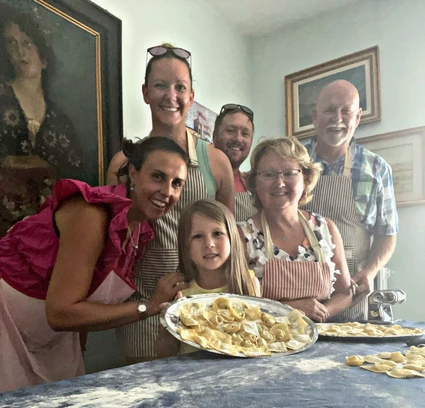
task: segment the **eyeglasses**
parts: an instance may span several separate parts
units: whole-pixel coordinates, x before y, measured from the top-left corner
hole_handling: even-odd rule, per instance
[[[184,49],[176,47],[156,46],[154,46],[147,49],[147,54],[149,54],[154,57],[156,57],[161,56],[167,53],[172,53],[179,58],[186,59],[184,60],[189,60],[189,65],[191,65],[191,53],[188,51]],[[147,61],[148,63],[148,59],[147,57]]]
[[[253,121],[253,117],[254,115],[253,111],[249,108],[245,106],[237,104],[227,104],[223,105],[220,111],[220,114],[224,112],[231,111],[239,109],[243,111],[243,112],[247,114],[251,121]]]
[[[282,175],[283,180],[286,182],[291,182],[296,180],[302,171],[301,169],[287,169],[280,172],[266,170],[266,171],[257,172],[256,175],[257,175],[263,179],[263,181],[269,182],[277,179],[279,175]]]

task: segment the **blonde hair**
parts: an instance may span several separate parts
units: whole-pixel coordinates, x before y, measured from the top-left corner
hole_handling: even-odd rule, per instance
[[[193,203],[186,208],[182,214],[179,223],[178,231],[179,253],[179,269],[187,281],[191,281],[198,278],[199,272],[196,266],[191,259],[189,248],[191,236],[193,214],[199,214],[225,226],[230,242],[230,254],[223,267],[230,293],[245,295],[255,296],[254,286],[249,272],[242,241],[239,234],[234,217],[228,208],[219,202],[205,199]]]
[[[301,167],[304,180],[304,190],[299,202],[299,206],[303,206],[312,200],[313,195],[312,192],[319,178],[321,170],[321,165],[312,161],[306,149],[297,139],[293,138],[284,137],[282,138],[265,140],[258,144],[253,151],[250,158],[251,170],[245,174],[244,178],[248,189],[253,195],[255,203],[255,208],[262,209],[262,204],[256,192],[256,178],[258,165],[262,157],[270,153],[275,153],[283,158],[296,160]]]

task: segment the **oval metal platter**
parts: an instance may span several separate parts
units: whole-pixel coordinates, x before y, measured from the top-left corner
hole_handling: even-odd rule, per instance
[[[219,297],[242,300],[248,305],[258,306],[262,312],[268,313],[274,317],[281,317],[285,316],[295,309],[276,301],[261,298],[225,293],[215,293],[211,294],[193,295],[179,299],[170,303],[167,308],[163,310],[160,316],[161,324],[175,337],[179,340],[196,348],[219,354],[230,355],[216,350],[202,348],[199,344],[188,340],[183,340],[176,330],[180,325],[179,311],[184,304],[192,302],[197,302],[205,304],[207,306],[211,306],[214,301]],[[303,318],[308,324],[306,331],[310,336],[312,342],[297,350],[289,350],[286,352],[272,353],[272,356],[276,356],[289,355],[301,352],[312,346],[318,340],[318,332],[315,323],[304,315]],[[241,353],[238,353],[236,357],[248,357]]]

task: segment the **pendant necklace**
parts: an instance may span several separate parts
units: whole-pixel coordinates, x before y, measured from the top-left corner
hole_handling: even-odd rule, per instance
[[[134,257],[136,257],[138,250],[139,246],[139,242],[141,226],[139,222],[138,227],[138,232],[136,241],[136,245],[133,240],[132,233],[129,226],[128,227],[128,231],[130,239],[133,249],[134,253]]]

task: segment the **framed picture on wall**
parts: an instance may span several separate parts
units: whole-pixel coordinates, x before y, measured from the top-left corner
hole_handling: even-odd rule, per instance
[[[392,168],[392,172],[397,206],[402,207],[425,204],[425,126],[363,138],[357,139],[357,143],[378,154],[385,159]]]
[[[213,111],[195,101],[192,106],[188,113],[186,121],[186,126],[191,129],[197,132],[202,139],[206,140],[211,143],[213,135],[215,121],[218,115]]]
[[[286,131],[288,136],[294,136],[300,139],[314,135],[315,131],[312,119],[312,112],[315,106],[317,98],[322,88],[335,80],[344,79],[350,82],[358,89],[360,97],[360,105],[363,111],[361,120],[361,124],[377,121],[381,120],[380,101],[379,60],[379,52],[378,45],[370,48],[285,76],[286,124]]]
[[[50,192],[55,180],[60,177],[76,178],[94,185],[104,184],[105,170],[114,153],[120,149],[122,137],[121,21],[98,6],[87,0],[0,0],[0,217],[0,237],[4,233],[5,227],[34,212]]]

